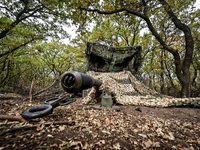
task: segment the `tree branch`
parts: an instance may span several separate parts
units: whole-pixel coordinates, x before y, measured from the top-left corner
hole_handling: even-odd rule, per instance
[[[186,49],[185,56],[183,63],[183,66],[188,66],[188,63],[191,63],[192,57],[194,46],[194,44],[191,31],[189,27],[185,24],[180,21],[182,20],[179,20],[173,12],[171,8],[168,3],[164,0],[159,0],[164,7],[166,11],[171,18],[171,19],[177,28],[184,32],[185,36],[186,46],[185,45]]]
[[[25,6],[23,10],[20,12],[19,13],[16,17],[16,19],[10,26],[10,27],[4,30],[0,33],[0,39],[6,36],[8,32],[21,22],[26,19],[33,16],[34,14],[40,10],[41,10],[45,7],[41,7],[41,4],[40,6],[36,6],[35,9],[29,9],[31,10],[27,9],[27,6]],[[29,13],[31,11],[34,10],[32,13],[26,16],[21,18],[20,20],[20,17],[25,13]]]
[[[16,47],[11,50],[8,51],[4,53],[0,54],[0,58],[13,52],[20,48],[20,47],[25,46],[31,42],[35,40],[36,39],[31,39],[31,40],[27,42]]]
[[[117,10],[107,11],[103,11],[96,9],[91,9],[87,8],[89,9],[79,7],[80,10],[82,10],[90,12],[97,12],[99,14],[105,14],[106,15],[118,13],[126,10],[127,9],[123,8]]]

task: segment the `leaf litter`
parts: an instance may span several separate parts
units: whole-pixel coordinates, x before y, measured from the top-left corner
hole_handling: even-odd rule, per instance
[[[0,150],[3,149],[114,149],[178,149],[176,150],[188,149],[193,150],[200,149],[200,121],[198,117],[200,113],[199,109],[186,109],[182,111],[181,109],[169,109],[165,108],[157,110],[157,108],[140,107],[142,112],[135,111],[136,106],[120,106],[121,110],[120,112],[108,110],[95,110],[89,105],[80,105],[79,103],[72,104],[70,105],[60,107],[54,110],[53,114],[47,116],[43,118],[39,118],[26,123],[15,121],[12,122],[3,120],[0,121],[0,133],[7,129],[9,129],[27,126],[33,126],[36,128],[26,128],[13,132],[1,135],[0,142]],[[58,122],[63,121],[67,122],[72,121],[76,122],[73,125],[53,124],[56,120]],[[28,103],[17,105],[21,108],[16,108],[15,111],[18,110],[19,115],[24,110]],[[0,110],[4,114],[13,114],[12,109],[8,109],[11,111]],[[185,116],[180,117],[184,111]],[[9,105],[9,100],[7,100],[7,105]],[[25,108],[21,107],[24,104]],[[190,117],[196,115],[197,117]],[[176,110],[176,113],[172,112]]]

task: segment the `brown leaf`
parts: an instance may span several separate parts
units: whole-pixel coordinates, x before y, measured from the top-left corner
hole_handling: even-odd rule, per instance
[[[106,124],[110,124],[110,119],[108,118],[106,118],[105,121]]]
[[[194,150],[193,146],[190,146],[190,150]]]
[[[164,135],[163,137],[170,140],[175,140],[175,138],[172,132],[169,132],[169,135]]]
[[[198,138],[197,141],[198,144],[200,144],[200,138]]]
[[[104,144],[105,144],[105,140],[101,140],[98,142],[94,144],[97,145],[101,147],[103,143]]]
[[[187,148],[183,147],[179,144],[175,146],[176,149],[181,150],[187,150]]]
[[[70,146],[70,143],[65,141],[59,140],[63,142],[60,144],[59,143],[59,147],[68,146]]]
[[[59,146],[55,143],[51,145],[49,146],[51,147],[55,147]]]
[[[37,132],[38,131],[44,130],[43,129],[45,126],[45,124],[39,124],[37,128]]]
[[[61,131],[65,130],[66,125],[62,125],[64,126],[59,126],[59,131]]]
[[[79,141],[77,142],[73,142],[71,143],[71,147],[74,146],[81,145],[79,146],[83,147],[82,143]]]
[[[140,136],[144,138],[148,138],[147,137],[145,134],[137,134]]]
[[[158,126],[156,123],[153,123],[153,129],[155,130]]]
[[[100,121],[97,121],[96,119],[92,121],[92,125],[94,126],[101,127],[102,125]]]
[[[147,149],[150,147],[151,147],[152,143],[152,142],[149,138],[148,141],[144,143]]]
[[[90,146],[89,145],[86,141],[82,149],[89,149]]]
[[[160,142],[154,142],[153,145],[153,147],[160,147]]]
[[[113,148],[117,150],[118,150],[122,149],[119,147],[121,147],[119,143],[115,143],[114,145],[113,143]]]

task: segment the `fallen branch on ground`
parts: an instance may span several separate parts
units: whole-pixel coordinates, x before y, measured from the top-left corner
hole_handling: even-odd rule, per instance
[[[21,116],[12,116],[4,115],[0,115],[0,120],[7,120],[5,119],[9,120],[18,121],[24,122],[26,122],[28,121]]]

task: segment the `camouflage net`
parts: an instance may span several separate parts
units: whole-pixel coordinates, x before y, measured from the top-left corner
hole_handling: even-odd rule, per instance
[[[124,72],[106,73],[90,71],[86,73],[94,78],[101,80],[103,83],[99,88],[100,92],[104,95],[111,94],[115,102],[124,105],[138,105],[154,107],[163,107],[178,106],[189,105],[200,104],[200,98],[174,98],[169,96],[163,95],[153,90],[151,90],[143,84],[138,81],[129,71]],[[84,104],[88,104],[94,100],[95,99],[95,95],[96,89],[93,87],[87,95],[87,96],[83,98],[83,102]]]

